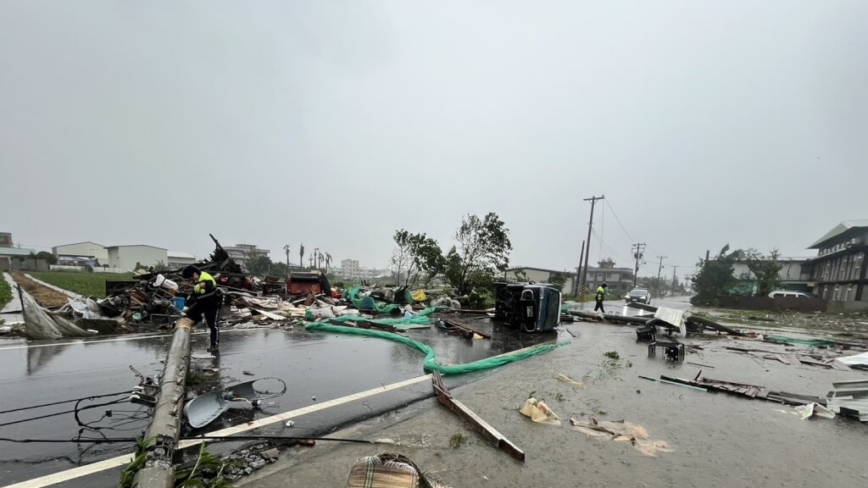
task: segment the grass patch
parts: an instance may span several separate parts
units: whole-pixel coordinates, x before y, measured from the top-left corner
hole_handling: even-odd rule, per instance
[[[90,296],[100,298],[105,298],[105,281],[118,281],[133,280],[133,274],[98,273],[59,271],[51,271],[49,272],[33,272],[29,274],[35,278],[45,282],[84,296]]]
[[[449,444],[451,448],[456,449],[460,447],[467,441],[467,437],[461,433],[457,433],[450,436]]]
[[[4,307],[8,303],[11,301],[13,296],[11,288],[5,279],[0,279],[0,308]]]

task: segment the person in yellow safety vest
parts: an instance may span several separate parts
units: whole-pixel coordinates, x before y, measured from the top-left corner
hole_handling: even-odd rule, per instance
[[[184,278],[192,280],[195,284],[193,292],[187,299],[189,308],[186,312],[187,317],[197,323],[204,318],[210,330],[210,351],[216,351],[219,347],[219,333],[216,322],[218,312],[220,305],[220,297],[218,293],[216,280],[209,274],[191,265],[184,268],[182,274]]]
[[[604,314],[606,313],[604,307],[603,303],[606,297],[607,283],[603,283],[597,288],[595,297],[596,303],[594,311],[600,311]]]

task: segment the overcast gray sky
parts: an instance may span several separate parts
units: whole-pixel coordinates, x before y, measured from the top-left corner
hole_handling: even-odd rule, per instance
[[[176,2],[2,1],[0,8],[0,228],[24,246],[40,249],[89,239],[105,245],[146,243],[203,256],[211,249],[209,231],[226,244],[255,243],[283,257],[282,245],[290,243],[295,261],[299,243],[329,251],[338,260],[351,256],[367,267],[386,267],[395,228],[429,233],[447,248],[463,214],[497,212],[511,230],[513,264],[560,269],[575,267],[590,211],[583,198],[605,194],[610,205],[598,205],[591,260],[608,256],[627,266],[632,239],[649,243],[644,274],[657,274],[655,255],[666,254],[670,264],[694,265],[698,257],[729,242],[735,247],[780,248],[785,255],[812,255],[804,248],[843,219],[868,217],[868,1],[585,1]]]

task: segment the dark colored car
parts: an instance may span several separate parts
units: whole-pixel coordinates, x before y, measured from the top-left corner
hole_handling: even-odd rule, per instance
[[[651,300],[651,295],[649,291],[644,289],[634,289],[628,293],[625,297],[626,303],[632,303],[637,302],[639,303],[650,304]]]

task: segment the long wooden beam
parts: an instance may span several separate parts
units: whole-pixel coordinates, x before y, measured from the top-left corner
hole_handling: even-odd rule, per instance
[[[461,402],[453,398],[451,394],[443,383],[439,372],[434,372],[432,378],[433,386],[439,402],[445,406],[454,413],[469,423],[473,429],[494,446],[505,452],[518,461],[525,462],[525,453],[500,433]]]

